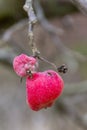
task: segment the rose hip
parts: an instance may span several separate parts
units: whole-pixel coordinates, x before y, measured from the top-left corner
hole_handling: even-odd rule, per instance
[[[20,55],[15,57],[13,63],[13,67],[17,75],[21,76],[22,77],[26,76],[27,75],[27,71],[31,71],[31,72],[35,71],[36,67],[37,61],[34,57],[25,55],[26,54],[22,54]]]
[[[59,75],[59,74],[52,70],[46,70],[48,71],[34,73],[32,76],[32,79],[31,77],[27,77],[26,82],[26,99],[28,104],[32,110],[37,111],[43,108],[51,107],[56,100],[61,94],[63,90],[64,86],[64,83],[62,79]]]

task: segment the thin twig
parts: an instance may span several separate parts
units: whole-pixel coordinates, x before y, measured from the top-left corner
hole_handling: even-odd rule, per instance
[[[40,52],[38,50],[34,41],[33,27],[37,22],[37,18],[34,12],[32,4],[33,4],[32,0],[26,0],[25,5],[23,7],[26,12],[27,12],[29,20],[29,29],[28,33],[29,39],[29,45],[30,45],[32,49],[33,55],[39,54]]]
[[[51,65],[57,70],[57,66],[53,63],[40,56],[37,58]]]

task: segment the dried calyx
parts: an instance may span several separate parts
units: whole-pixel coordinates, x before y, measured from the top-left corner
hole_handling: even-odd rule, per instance
[[[68,70],[68,69],[64,63],[62,66],[61,64],[61,66],[57,68],[58,72],[62,73],[66,73]]]

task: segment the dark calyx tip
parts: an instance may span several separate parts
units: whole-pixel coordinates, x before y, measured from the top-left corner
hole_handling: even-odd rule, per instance
[[[65,65],[64,63],[63,65],[57,68],[58,72],[63,73],[65,74],[68,70],[68,69]]]
[[[32,77],[32,72],[29,70],[27,70],[26,73],[31,79]]]

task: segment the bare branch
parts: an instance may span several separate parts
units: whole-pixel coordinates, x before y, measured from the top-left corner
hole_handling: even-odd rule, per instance
[[[71,0],[75,5],[76,3],[76,5],[79,9],[80,10],[86,15],[87,15],[87,0]]]
[[[53,41],[53,42],[56,46],[60,52],[61,55],[65,63],[72,69],[69,70],[73,70],[70,72],[73,73],[77,71],[79,65],[77,59],[81,61],[85,61],[87,60],[84,55],[77,53],[79,52],[72,51],[70,48],[66,47],[57,34],[59,34],[63,33],[63,30],[61,28],[57,28],[49,23],[47,19],[45,17],[44,12],[38,0],[35,0],[34,3],[34,4],[36,11],[37,17],[39,21],[42,26],[50,35]]]
[[[58,35],[55,34],[55,29],[53,32],[51,28],[51,32],[50,29],[45,27],[46,28],[52,39],[54,44],[57,46],[61,53],[62,57],[65,61],[65,63],[68,63],[68,66],[72,68],[71,71],[72,69],[72,73],[74,73],[77,69],[79,64],[78,63],[77,59],[83,61],[87,60],[86,59],[86,57],[83,57],[85,56],[78,54],[80,53],[75,52],[68,48],[63,44],[58,36]],[[64,95],[72,94],[74,93],[78,93],[82,92],[80,93],[87,91],[87,81],[83,81],[79,83],[77,83],[67,84],[65,88]],[[9,40],[11,36],[14,32],[24,28],[27,24],[27,22],[23,21],[21,24],[21,22],[17,24],[16,25],[11,27],[11,28],[7,30],[3,38],[4,41],[9,41]],[[3,54],[2,51],[0,51],[0,59],[4,59],[3,58],[9,61],[11,64],[12,60],[9,59],[11,58],[8,58],[6,59],[6,56],[9,57],[8,54],[8,52],[3,51]],[[44,21],[45,17],[42,16],[45,14],[41,14],[41,11],[40,13],[41,17],[39,18],[43,18],[40,20],[44,23],[45,19]],[[29,28],[30,29],[29,32],[31,32],[32,28],[33,27]],[[45,24],[42,24],[43,25],[45,26]],[[48,24],[50,23],[48,22],[47,22]],[[10,55],[10,56],[14,57],[11,55]],[[14,45],[15,47],[15,44]]]
[[[33,4],[32,0],[26,0],[24,7],[23,5],[24,10],[28,13],[29,21],[32,23],[36,23],[37,22],[37,18],[34,12],[32,5]]]
[[[26,12],[27,12],[29,20],[29,29],[28,33],[29,39],[29,43],[32,49],[33,55],[40,54],[40,53],[37,48],[35,43],[34,40],[33,27],[37,21],[37,18],[34,12],[32,5],[33,4],[32,0],[26,0],[24,7],[23,7]]]

